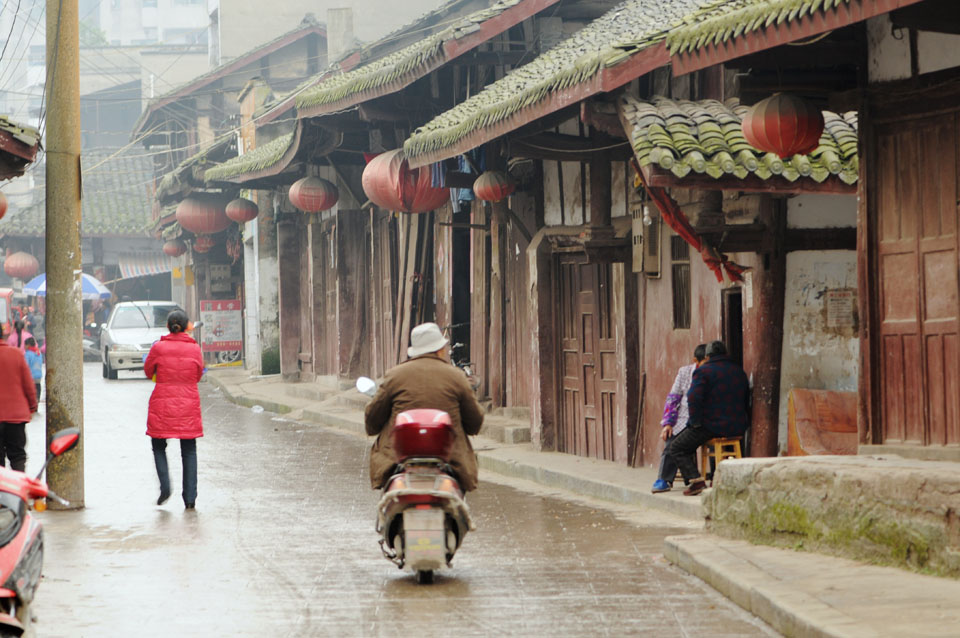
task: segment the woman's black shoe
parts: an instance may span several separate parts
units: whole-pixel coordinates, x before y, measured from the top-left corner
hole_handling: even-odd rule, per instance
[[[185,509],[191,510],[195,509],[195,503],[191,503],[186,503],[185,505]]]
[[[161,491],[160,495],[157,501],[157,506],[162,505],[171,497],[171,492],[167,491]]]

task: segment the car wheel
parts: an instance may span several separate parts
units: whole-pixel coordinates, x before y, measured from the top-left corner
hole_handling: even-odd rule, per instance
[[[102,362],[102,376],[104,379],[108,379],[110,370],[109,369],[108,364],[104,362],[103,364]]]
[[[105,364],[104,362],[104,367],[106,375],[105,378],[112,380],[118,379],[118,371],[113,369],[112,368],[109,361],[109,358],[107,358]]]
[[[232,363],[238,361],[241,357],[241,351],[236,350],[234,351],[223,351],[217,352],[216,357],[218,363]]]

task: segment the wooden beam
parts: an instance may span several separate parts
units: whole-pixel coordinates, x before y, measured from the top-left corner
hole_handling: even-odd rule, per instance
[[[960,34],[960,16],[957,12],[956,0],[927,0],[921,4],[895,10],[890,13],[890,18],[895,28],[910,29],[915,29],[919,31],[928,31],[953,34]]]
[[[786,251],[817,250],[857,250],[857,230],[854,226],[850,228],[825,228],[803,229],[787,229],[784,245]]]
[[[604,140],[600,140],[556,133],[541,133],[521,139],[511,140],[509,149],[511,157],[548,160],[571,161],[588,161],[596,154],[609,154],[611,160],[623,160],[629,158],[633,153],[627,141],[612,140],[608,143]]]

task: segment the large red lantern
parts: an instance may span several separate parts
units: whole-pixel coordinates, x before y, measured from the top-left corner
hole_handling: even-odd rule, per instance
[[[209,235],[200,235],[194,240],[193,247],[194,251],[198,253],[206,253],[214,246],[215,242]]]
[[[437,209],[449,200],[449,189],[432,187],[431,172],[427,168],[410,169],[402,150],[398,149],[375,156],[367,165],[362,175],[362,184],[364,191],[371,202],[384,209],[412,213],[423,213]]]
[[[328,210],[336,204],[339,198],[339,191],[333,183],[325,179],[313,176],[307,176],[294,183],[290,188],[288,196],[291,203],[299,209],[305,212],[319,212]]]
[[[176,239],[165,242],[162,249],[165,254],[171,257],[179,257],[186,253],[187,247],[185,243],[182,240]]]
[[[35,276],[39,270],[39,261],[32,255],[25,252],[17,252],[10,255],[5,259],[4,266],[5,273],[12,278],[29,279]]]
[[[474,192],[478,198],[485,201],[496,202],[500,201],[514,192],[516,188],[516,184],[509,175],[501,171],[484,171],[475,181],[473,187]]]
[[[788,158],[796,154],[810,153],[817,148],[824,126],[823,116],[819,109],[806,101],[789,94],[777,93],[753,106],[743,120],[742,129],[747,142],[759,150],[775,153],[782,158]]]
[[[176,218],[182,227],[194,233],[201,234],[213,234],[226,229],[232,224],[231,219],[226,215],[224,201],[222,196],[209,193],[193,193],[178,204],[176,211]]]
[[[2,191],[0,191],[0,219],[2,219],[7,211],[8,205],[8,201],[6,197]]]
[[[227,217],[234,221],[242,224],[246,222],[251,221],[257,217],[259,212],[257,205],[253,201],[243,198],[238,198],[229,202],[224,210]]]

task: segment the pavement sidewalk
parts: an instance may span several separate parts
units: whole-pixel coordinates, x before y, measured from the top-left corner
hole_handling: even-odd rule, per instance
[[[772,548],[702,533],[667,538],[663,552],[669,561],[700,578],[786,636],[859,638],[889,636],[960,637],[960,581],[917,574],[896,568],[880,567],[820,554]],[[648,490],[656,476],[656,468],[632,468],[610,462],[555,453],[535,451],[529,443],[503,443],[515,439],[508,420],[496,417],[474,442],[481,469],[590,497],[642,509],[654,509],[702,522],[705,516],[699,499],[681,496],[680,490],[654,495]],[[364,436],[362,410],[367,398],[331,379],[310,383],[284,383],[279,376],[252,377],[242,368],[222,368],[209,371],[207,377],[233,403],[280,413],[294,419],[336,428]]]

